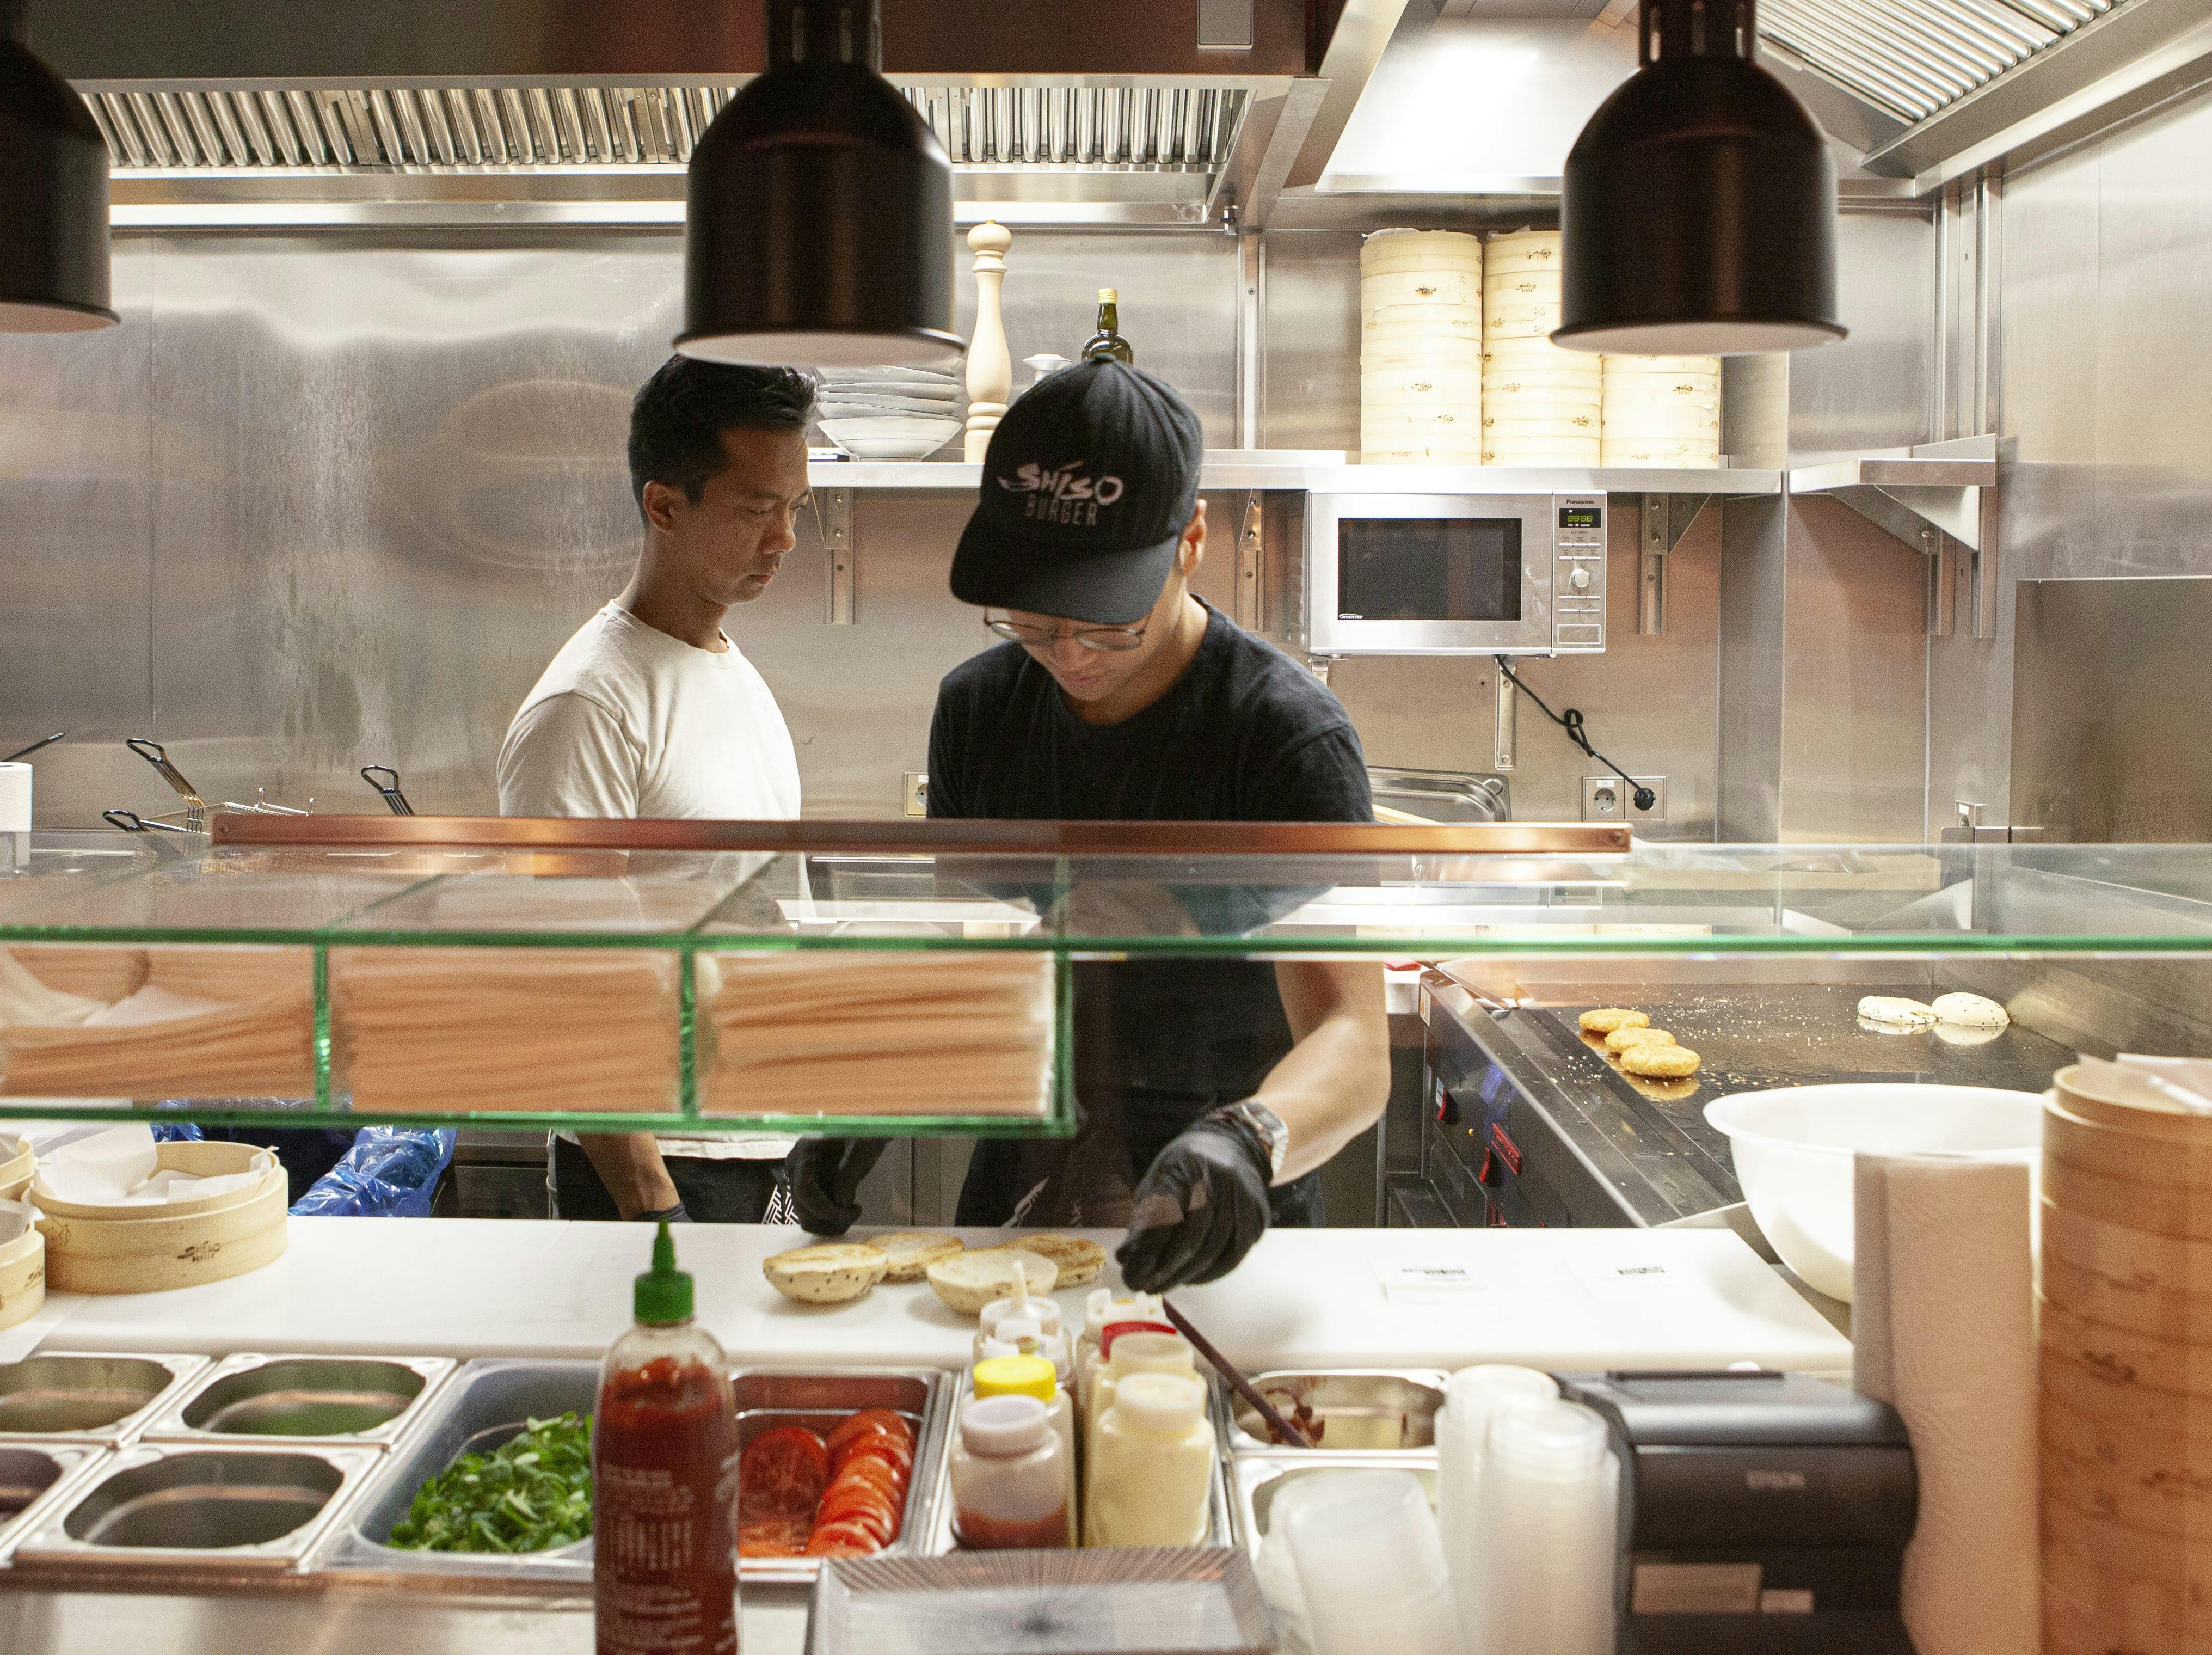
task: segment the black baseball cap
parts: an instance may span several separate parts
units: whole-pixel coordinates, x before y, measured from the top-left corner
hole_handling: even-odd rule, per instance
[[[1176,545],[1195,508],[1204,439],[1199,418],[1167,382],[1129,365],[1108,358],[1085,362],[1055,373],[1023,394],[1004,415],[988,447],[978,503],[960,541],[951,570],[951,592],[962,602],[1109,625],[1133,624],[1151,611],[1171,572]]]

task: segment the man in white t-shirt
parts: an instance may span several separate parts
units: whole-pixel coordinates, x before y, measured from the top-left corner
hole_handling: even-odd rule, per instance
[[[725,366],[678,356],[661,366],[635,398],[628,447],[632,490],[644,521],[645,544],[628,587],[585,624],[559,651],[512,721],[497,761],[501,812],[508,816],[767,819],[798,817],[801,794],[793,741],[769,686],[720,629],[726,611],[763,593],[795,542],[796,515],[807,500],[806,424],[812,405],[811,381],[790,369]],[[680,1218],[757,1223],[767,1214],[789,1139],[768,1135],[698,1138],[638,1134],[558,1135],[551,1146],[551,1181],[561,1218]]]

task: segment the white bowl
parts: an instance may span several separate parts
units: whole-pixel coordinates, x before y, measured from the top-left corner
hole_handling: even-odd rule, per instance
[[[1737,1178],[1754,1218],[1778,1254],[1811,1287],[1836,1299],[1852,1299],[1854,1154],[1861,1152],[2039,1165],[2041,1137],[2041,1095],[2009,1090],[1914,1083],[1851,1083],[1797,1087],[1735,1094],[1706,1104],[1706,1121],[1729,1137]]]
[[[860,459],[921,459],[938,450],[963,429],[964,423],[962,419],[909,417],[825,420],[820,429],[840,447]]]
[[[845,385],[892,382],[916,386],[955,387],[962,382],[960,376],[948,371],[903,367],[852,367],[820,369],[820,379],[824,385]]]

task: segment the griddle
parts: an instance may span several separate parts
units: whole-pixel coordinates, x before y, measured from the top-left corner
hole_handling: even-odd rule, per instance
[[[1727,1094],[1794,1086],[1854,1082],[1922,1082],[2044,1092],[2056,1070],[2075,1060],[2072,1050],[2013,1023],[1985,1044],[1958,1044],[1932,1031],[1890,1033],[1861,1024],[1855,1007],[1869,993],[1930,998],[1945,990],[1902,991],[1893,985],[1815,984],[1760,989],[1662,988],[1603,1002],[1641,1010],[1703,1058],[1699,1072],[1685,1082],[1640,1081],[1607,1060],[1601,1042],[1583,1035],[1577,1019],[1585,1005],[1528,1007],[1495,1013],[1476,1036],[1540,1106],[1564,1093],[1586,1116],[1598,1099],[1615,1107],[1634,1131],[1657,1135],[1731,1200],[1741,1199],[1726,1139],[1704,1119],[1705,1104]]]

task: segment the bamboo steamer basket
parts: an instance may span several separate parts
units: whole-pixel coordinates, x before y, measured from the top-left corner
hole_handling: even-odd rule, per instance
[[[1484,247],[1485,272],[1507,272],[1534,269],[1558,271],[1561,266],[1563,242],[1559,230],[1526,230],[1494,235]]]
[[[1686,469],[1719,467],[1721,459],[1715,442],[1668,442],[1641,439],[1617,439],[1608,435],[1602,441],[1603,464],[1607,466],[1647,466]]]
[[[2079,1266],[2046,1250],[2041,1266],[2042,1291],[2048,1302],[2084,1320],[2171,1342],[2212,1346],[2212,1293],[2185,1293],[2160,1288],[2155,1277],[2131,1275],[2116,1276]]]
[[[2185,1298],[2212,1295],[2212,1244],[2157,1234],[2125,1226],[2110,1224],[2057,1205],[2046,1194],[2042,1207],[2043,1254],[2046,1263],[2056,1261],[2138,1287],[2142,1291]]]
[[[2042,1172],[2044,1191],[2055,1205],[2107,1224],[2191,1241],[2212,1242],[2212,1183],[2185,1184],[2144,1177],[2122,1177],[2087,1171],[2068,1160],[2054,1159],[2046,1153]]]
[[[260,1185],[159,1204],[120,1206],[113,1204],[74,1202],[42,1192],[35,1202],[46,1216],[114,1222],[155,1215],[164,1218],[180,1218],[222,1210],[240,1205],[258,1191]],[[230,1176],[249,1171],[255,1155],[268,1153],[243,1143],[186,1141],[156,1144],[156,1170],[171,1170],[198,1177]],[[281,1165],[270,1169],[281,1176]]]
[[[1480,463],[1486,465],[1583,468],[1597,465],[1601,456],[1598,441],[1594,435],[1584,443],[1516,442],[1510,440],[1485,443]]]
[[[1567,440],[1597,439],[1601,434],[1597,411],[1566,405],[1493,403],[1488,405],[1481,422],[1486,438],[1526,438],[1555,436]]]
[[[2194,1526],[2212,1542],[2212,1444],[2130,1433],[2108,1424],[2091,1427],[2058,1413],[2046,1417],[2042,1431],[2041,1484],[2049,1498],[2066,1508],[2158,1535]]]
[[[230,1208],[181,1216],[98,1220],[45,1218],[40,1224],[49,1244],[48,1271],[52,1286],[61,1290],[94,1293],[160,1292],[228,1279],[260,1268],[283,1254],[288,1242],[288,1183],[280,1165]]]
[[[1361,377],[1362,397],[1387,396],[1394,393],[1418,395],[1425,398],[1444,393],[1471,399],[1480,397],[1483,383],[1479,371],[1432,365],[1425,368],[1412,367],[1381,371],[1364,371]]]
[[[2079,1064],[2061,1068],[2053,1078],[2057,1101],[2072,1115],[2084,1121],[2181,1142],[2212,1143],[2212,1115],[2196,1114],[2142,1085],[2111,1087],[2103,1077],[2089,1074]]]
[[[35,1170],[35,1158],[27,1140],[0,1134],[0,1201],[15,1201],[21,1199],[33,1180]]]
[[[1560,326],[1561,307],[1557,301],[1517,304],[1486,302],[1481,315],[1482,337],[1486,339],[1520,338],[1544,340]]]
[[[2145,1110],[2133,1110],[2136,1118],[2123,1125],[2084,1116],[2068,1105],[2065,1097],[2055,1088],[2046,1098],[2043,1120],[2043,1148],[2046,1159],[2106,1177],[2212,1192],[2212,1133],[2195,1135],[2166,1128],[2162,1119]]]
[[[2041,1392],[2049,1412],[2063,1417],[2075,1428],[2085,1431],[2117,1431],[2166,1450],[2194,1457],[2203,1445],[2212,1444],[2212,1406],[2202,1398],[2148,1390],[2128,1378],[2045,1348],[2040,1354]]]
[[[1469,268],[1480,273],[1484,263],[1484,248],[1478,236],[1468,232],[1388,228],[1366,235],[1360,248],[1360,266],[1363,274],[1448,268]]]
[[[1364,313],[1371,313],[1394,307],[1445,304],[1473,307],[1482,302],[1483,289],[1479,263],[1473,267],[1457,268],[1434,265],[1380,272],[1363,268],[1359,303]]]
[[[2085,1631],[2102,1622],[2098,1640],[2073,1646],[2109,1655],[2111,1652],[2167,1650],[2212,1655],[2212,1528],[2172,1529],[2155,1534],[2090,1516],[2048,1496],[2043,1500],[2045,1590],[2082,1615]]]
[[[1607,354],[1602,357],[1607,376],[1650,374],[1708,376],[1717,381],[1723,371],[1722,358],[1716,356],[1648,356],[1628,354]]]
[[[0,1244],[0,1330],[17,1325],[38,1312],[46,1300],[46,1238],[29,1220],[31,1209],[19,1203],[9,1202],[9,1215],[25,1220],[22,1233]]]
[[[2081,1363],[2092,1372],[2111,1375],[2117,1383],[2196,1399],[2199,1405],[2212,1404],[2212,1345],[2172,1340],[2092,1321],[2044,1299],[2041,1308],[2041,1342],[2045,1351],[2060,1359]]]

